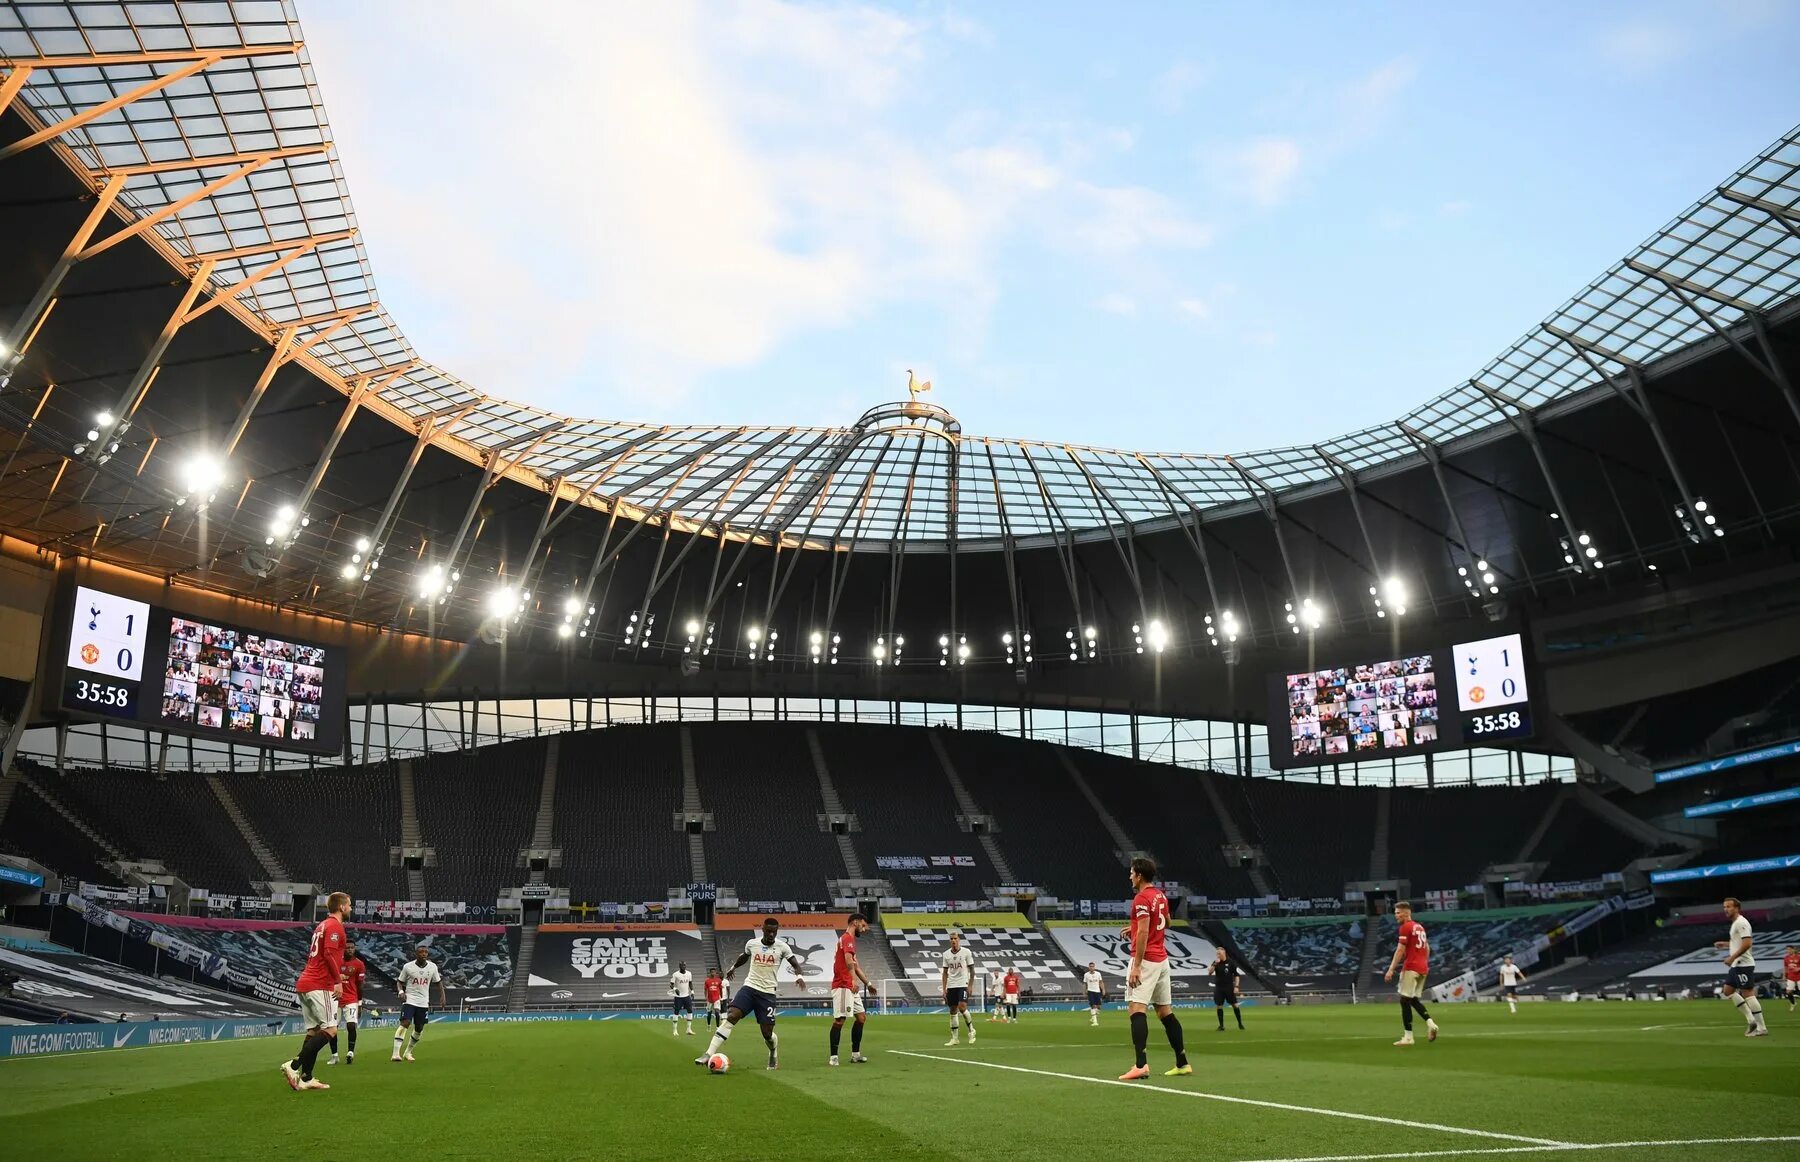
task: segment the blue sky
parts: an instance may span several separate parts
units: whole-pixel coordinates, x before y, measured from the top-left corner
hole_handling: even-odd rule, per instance
[[[1316,440],[1394,416],[1467,377],[1607,266],[1800,119],[1800,4],[1769,0],[1704,3],[993,5],[808,5],[752,0],[625,6],[542,0],[497,26],[487,2],[303,0],[299,12],[384,302],[423,356],[487,392],[585,416],[677,423],[840,424],[903,392],[906,367],[917,368],[970,433],[1169,451],[1228,452]]]

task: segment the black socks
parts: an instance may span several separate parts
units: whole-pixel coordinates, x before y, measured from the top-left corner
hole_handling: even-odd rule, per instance
[[[1174,1052],[1177,1067],[1184,1066],[1188,1064],[1184,1046],[1184,1037],[1182,1027],[1173,1012],[1161,1018],[1162,1023],[1171,1047]]]
[[[1138,1067],[1147,1066],[1148,1020],[1147,1013],[1135,1012],[1130,1015],[1132,1038],[1135,1054],[1135,1062]]]

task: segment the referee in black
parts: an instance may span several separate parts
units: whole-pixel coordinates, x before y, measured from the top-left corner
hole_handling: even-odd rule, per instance
[[[1245,1029],[1240,1005],[1241,997],[1241,971],[1231,960],[1225,948],[1219,947],[1208,971],[1213,979],[1213,1001],[1218,1017],[1217,1031],[1224,1031],[1224,1010],[1228,1005],[1235,1015],[1239,1030]]]

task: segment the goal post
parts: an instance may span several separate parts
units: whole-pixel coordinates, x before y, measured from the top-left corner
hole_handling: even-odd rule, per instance
[[[903,986],[910,986],[926,1007],[936,1007],[942,1005],[939,982],[934,979],[882,978],[877,981],[877,1012],[885,1014],[892,1008],[910,1003]],[[976,980],[969,993],[968,1004],[971,1012],[987,1012],[988,991],[985,977]]]

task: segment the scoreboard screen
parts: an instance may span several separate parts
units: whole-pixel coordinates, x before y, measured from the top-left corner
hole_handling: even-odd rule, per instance
[[[1510,633],[1412,654],[1320,669],[1270,676],[1269,750],[1271,765],[1278,769],[1424,753],[1529,738],[1534,732],[1532,687],[1522,634]]]
[[[70,614],[61,706],[71,713],[252,746],[330,754],[342,751],[345,719],[345,667],[343,650],[209,618],[194,617],[87,586],[77,586]]]

